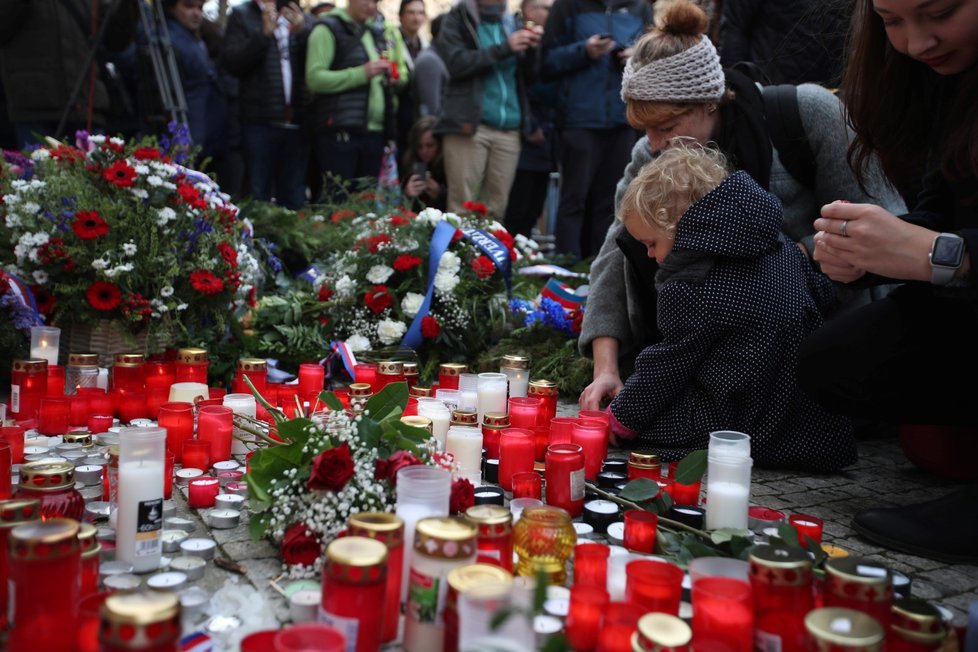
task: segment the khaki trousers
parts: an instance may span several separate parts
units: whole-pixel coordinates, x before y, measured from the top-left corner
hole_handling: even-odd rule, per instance
[[[482,197],[487,204],[491,215],[501,222],[504,218],[510,190],[516,172],[520,151],[520,130],[501,130],[479,124],[474,135],[444,134],[442,146],[448,190],[447,205],[448,211],[459,212],[464,202]]]

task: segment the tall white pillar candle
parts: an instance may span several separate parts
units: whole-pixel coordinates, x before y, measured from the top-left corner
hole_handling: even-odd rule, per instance
[[[446,452],[452,453],[461,473],[465,474],[478,473],[481,466],[481,455],[483,439],[482,433],[480,428],[461,426],[451,426],[448,431],[446,445]]]
[[[120,450],[118,480],[118,502],[116,532],[116,559],[132,565],[135,572],[145,572],[159,568],[162,548],[164,462],[166,433],[165,428],[124,428],[120,433]]]
[[[432,423],[432,435],[438,442],[441,449],[445,450],[447,435],[449,430],[451,419],[451,413],[444,405],[437,401],[435,402],[429,402],[419,403],[418,408],[418,414],[430,419]]]
[[[478,390],[478,420],[481,425],[485,413],[508,413],[507,395],[508,385],[506,375],[499,373],[483,373],[479,375]]]
[[[238,393],[224,395],[223,401],[223,405],[232,409],[235,414],[255,418],[257,413],[257,400],[252,394]],[[249,440],[255,439],[239,428],[235,427],[232,432],[232,446],[231,453],[234,455],[240,455],[247,454],[249,450],[242,438]]]

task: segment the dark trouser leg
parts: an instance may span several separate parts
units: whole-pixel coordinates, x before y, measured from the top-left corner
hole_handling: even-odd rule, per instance
[[[585,210],[588,194],[596,169],[600,162],[599,149],[600,145],[593,137],[593,130],[569,129],[561,132],[561,182],[559,206],[556,224],[555,242],[558,253],[569,254],[578,260],[581,256],[580,240],[586,216]]]
[[[306,199],[305,186],[305,175],[307,164],[309,147],[306,138],[301,129],[288,129],[276,126],[275,131],[277,141],[276,154],[276,160],[277,172],[275,176],[276,198],[279,204],[296,211],[303,207]]]
[[[504,224],[511,233],[518,233],[530,237],[534,225],[540,216],[546,199],[549,180],[549,172],[531,171],[518,169],[510,192]]]
[[[323,196],[322,200],[326,202],[342,202],[352,190],[353,181],[357,175],[357,166],[359,151],[359,144],[354,137],[341,132],[327,132],[318,134],[316,139],[317,155],[320,167],[320,175],[324,177]]]
[[[595,133],[600,142],[596,152],[600,158],[588,195],[587,212],[581,234],[581,257],[585,258],[598,253],[615,215],[614,199],[617,184],[630,160],[632,149],[636,141],[636,131],[628,127],[615,129],[601,130]]]
[[[270,201],[272,197],[272,182],[274,171],[275,155],[273,128],[265,125],[243,125],[242,130],[242,144],[249,187],[249,193],[252,198],[264,201]]]

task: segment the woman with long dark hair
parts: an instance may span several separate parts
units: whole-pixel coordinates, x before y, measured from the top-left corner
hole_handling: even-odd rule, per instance
[[[923,173],[922,189],[911,213],[900,217],[878,206],[837,202],[824,206],[816,226],[814,257],[833,280],[868,284],[879,278],[908,282],[882,300],[826,324],[801,347],[798,377],[811,396],[831,410],[855,417],[885,418],[903,423],[978,426],[974,382],[963,381],[978,369],[978,290],[971,267],[978,250],[978,65],[978,0],[859,0],[843,87],[855,136],[849,159],[860,174],[870,157],[878,157],[885,171],[899,184],[911,183]],[[854,518],[854,528],[864,536],[887,547],[951,562],[978,561],[978,484],[928,504],[862,511]]]

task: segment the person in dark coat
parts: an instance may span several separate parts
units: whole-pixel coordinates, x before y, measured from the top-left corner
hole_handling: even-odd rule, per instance
[[[796,361],[799,344],[822,324],[824,315],[836,301],[831,281],[815,270],[797,246],[780,233],[782,210],[778,198],[760,187],[746,171],[728,172],[726,160],[717,150],[676,142],[641,171],[621,199],[620,218],[628,232],[647,248],[648,256],[657,260],[658,324],[664,339],[646,348],[636,360],[635,371],[609,407],[616,420],[664,460],[678,460],[693,450],[707,448],[710,431],[735,430],[750,434],[752,458],[757,466],[828,472],[847,466],[857,459],[850,421],[821,408],[801,390],[796,379]]]

